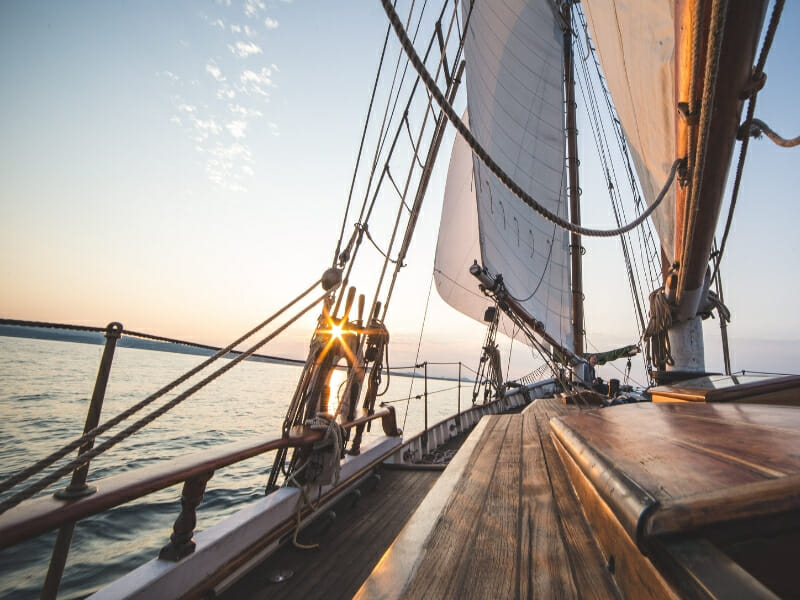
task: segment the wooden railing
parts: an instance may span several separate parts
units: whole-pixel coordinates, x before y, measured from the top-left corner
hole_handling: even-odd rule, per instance
[[[198,499],[190,514],[184,515],[184,526],[187,519],[194,518],[193,513],[205,490],[205,483],[216,470],[279,448],[307,446],[322,438],[323,432],[305,429],[301,436],[266,440],[260,439],[226,444],[197,453],[92,482],[98,491],[90,495],[70,500],[61,500],[53,496],[40,497],[24,502],[0,515],[0,549],[12,546],[22,541],[158,491],[183,482],[185,497]],[[381,418],[385,434],[392,436],[399,436],[393,407],[385,407],[370,415],[363,414],[342,426],[348,428]],[[190,531],[176,523],[174,534],[190,539],[193,525]],[[182,513],[187,512],[187,507],[183,507]]]

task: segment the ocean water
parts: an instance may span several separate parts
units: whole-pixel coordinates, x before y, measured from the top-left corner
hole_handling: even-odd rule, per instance
[[[103,346],[57,341],[0,337],[0,476],[2,480],[78,436],[82,432]],[[135,435],[91,462],[90,481],[215,446],[252,437],[279,437],[283,417],[300,373],[300,367],[252,361],[245,361]],[[180,510],[180,484],[79,522],[76,528],[60,591],[59,598],[81,598],[156,556],[160,548],[167,543],[173,523]],[[204,360],[198,356],[117,347],[100,421],[113,417]],[[207,485],[205,497],[198,509],[197,532],[208,527],[262,496],[274,456],[269,453],[217,471]],[[52,532],[0,552],[0,598],[39,598],[56,532]],[[422,393],[423,379],[393,376],[384,400],[395,401],[399,421],[408,436],[422,430],[424,421],[422,400],[401,401]],[[428,380],[430,425],[456,412],[458,393],[456,381]],[[468,406],[471,384],[461,384],[462,407]],[[51,493],[67,485],[64,479],[43,493]],[[109,431],[110,436],[120,430],[120,426]]]

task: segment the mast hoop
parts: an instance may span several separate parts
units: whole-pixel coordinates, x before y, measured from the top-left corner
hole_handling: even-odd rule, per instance
[[[623,226],[609,230],[589,228],[573,224],[542,206],[526,192],[497,164],[483,147],[474,137],[440,90],[417,54],[390,0],[381,0],[382,5],[403,49],[431,95],[451,123],[484,165],[516,196],[536,212],[559,227],[570,232],[591,237],[613,237],[629,232],[644,222],[659,205],[672,185],[677,169],[686,159],[676,159],[673,163],[666,183],[652,204],[638,218]]]

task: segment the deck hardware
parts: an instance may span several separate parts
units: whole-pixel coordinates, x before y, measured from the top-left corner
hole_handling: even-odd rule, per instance
[[[294,575],[293,571],[288,569],[276,571],[270,575],[269,580],[272,583],[280,583],[288,580]]]
[[[608,561],[606,565],[606,569],[613,575],[615,572],[615,559],[614,555],[610,555],[608,559]]]

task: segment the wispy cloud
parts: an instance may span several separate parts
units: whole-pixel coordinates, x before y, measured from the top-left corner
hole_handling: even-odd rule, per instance
[[[214,33],[209,39],[217,46],[209,48],[206,60],[194,64],[194,71],[175,73],[176,69],[157,72],[157,76],[173,89],[172,99],[174,113],[168,120],[183,131],[203,162],[207,178],[222,189],[233,191],[245,191],[247,180],[255,175],[256,169],[250,138],[268,139],[266,135],[279,136],[280,130],[277,122],[263,120],[272,88],[276,87],[274,79],[279,70],[275,64],[264,65],[264,51],[258,38],[279,27],[278,19],[267,15],[266,0],[216,0],[216,6],[200,17]],[[272,1],[269,8],[274,9],[276,5]],[[184,48],[191,47],[182,41]]]
[[[226,128],[233,137],[237,139],[245,138],[245,132],[247,128],[247,122],[244,120],[235,120],[237,121],[232,121],[226,124]]]
[[[238,41],[234,44],[229,44],[228,47],[230,51],[242,58],[257,54],[263,54],[263,49],[253,42],[246,42]]]
[[[247,119],[250,118],[255,118],[263,116],[263,114],[260,110],[244,106],[237,104],[229,104],[228,109],[231,114]]]
[[[263,67],[258,73],[248,69],[242,72],[240,79],[242,85],[241,90],[247,94],[257,94],[267,98],[269,95],[265,88],[272,87],[272,69],[269,67]]]
[[[244,11],[247,16],[252,18],[257,17],[259,13],[265,10],[265,3],[261,0],[246,0],[245,4]]]
[[[234,191],[247,191],[242,182],[242,174],[252,175],[253,171],[251,166],[252,160],[252,153],[247,147],[238,142],[227,145],[220,145],[210,150],[208,159],[206,163],[206,173],[210,180],[221,187]]]
[[[206,72],[210,74],[219,82],[223,82],[227,79],[222,75],[221,70],[219,67],[212,63],[208,63],[205,68]]]
[[[227,85],[224,85],[216,90],[216,98],[220,100],[231,100],[235,98],[236,92]]]

